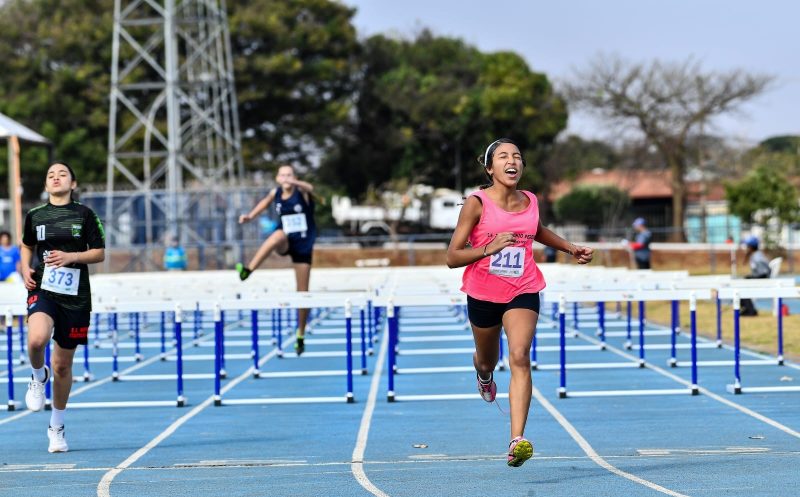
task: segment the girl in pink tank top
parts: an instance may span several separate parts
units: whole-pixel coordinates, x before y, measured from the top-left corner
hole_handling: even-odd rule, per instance
[[[503,138],[492,142],[478,161],[485,169],[491,183],[466,199],[447,252],[447,263],[450,268],[465,267],[462,290],[468,295],[468,312],[475,344],[473,363],[477,373],[478,392],[487,403],[495,400],[496,386],[492,374],[498,362],[501,327],[506,330],[511,374],[509,397],[511,416],[511,441],[509,445],[507,465],[517,467],[533,455],[533,445],[523,437],[532,394],[530,351],[539,311],[539,291],[545,287],[545,281],[534,260],[532,246],[535,241],[570,254],[582,265],[592,261],[593,249],[569,243],[540,224],[537,198],[529,192],[516,189],[525,165],[520,150],[511,140]]]

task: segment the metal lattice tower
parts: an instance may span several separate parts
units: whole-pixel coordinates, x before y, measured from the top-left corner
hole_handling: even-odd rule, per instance
[[[159,226],[177,233],[184,240],[200,239],[190,222],[197,206],[192,206],[191,196],[182,195],[185,189],[212,191],[237,185],[243,174],[230,40],[225,0],[115,0],[111,78],[110,113],[105,216],[110,245],[125,245],[124,237],[115,235],[120,216],[127,212],[130,220],[132,203],[138,203],[136,220],[148,247],[159,242]],[[230,240],[235,233],[234,226],[226,226],[226,239]]]

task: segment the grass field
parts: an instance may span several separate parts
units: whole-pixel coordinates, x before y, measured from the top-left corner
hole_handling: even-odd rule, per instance
[[[759,316],[741,317],[740,328],[742,345],[772,355],[777,355],[777,319],[771,312],[759,310]],[[800,315],[783,316],[784,342],[784,354],[787,359],[800,360]],[[701,302],[697,303],[697,327],[699,334],[708,338],[715,339],[717,326],[716,321],[716,306],[713,301]],[[647,302],[645,314],[648,321],[666,326],[670,326],[671,316],[671,302]],[[733,315],[732,304],[722,305],[722,329],[723,341],[729,344],[733,344]],[[689,330],[689,302],[682,302],[680,308],[681,330]],[[638,317],[638,305],[632,306],[634,316]],[[607,304],[607,310],[615,310],[615,304]]]

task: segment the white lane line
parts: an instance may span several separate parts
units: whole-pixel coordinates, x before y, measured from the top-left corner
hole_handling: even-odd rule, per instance
[[[82,393],[112,381],[112,377],[109,376],[103,379],[94,381],[86,385],[71,392],[70,398],[80,395]],[[124,370],[120,372],[121,376],[135,371],[160,360],[161,358],[159,354]],[[0,421],[0,425],[6,424],[34,413],[34,411],[26,410]]]
[[[699,457],[735,457],[740,462],[742,456],[755,457],[792,458],[789,462],[778,461],[779,464],[793,464],[800,453],[794,451],[774,452],[767,448],[763,450],[748,452],[719,451],[719,453],[702,452],[695,454],[688,451],[661,455],[650,453],[638,453],[634,455],[610,455],[602,456],[605,460],[641,461],[647,459],[669,460],[687,462],[695,461]],[[352,461],[314,462],[288,462],[227,464],[221,465],[180,463],[170,466],[148,466],[128,467],[127,472],[173,471],[206,470],[238,468],[244,469],[253,468],[295,468],[299,467],[318,468],[345,466],[352,466]],[[369,465],[380,466],[449,464],[453,462],[480,463],[488,461],[506,462],[505,455],[488,454],[484,455],[460,455],[450,456],[434,454],[430,456],[412,456],[408,459],[392,460],[371,460]],[[114,469],[110,467],[70,467],[66,465],[37,465],[54,467],[35,468],[32,466],[19,465],[0,468],[0,473],[24,474],[62,472],[74,473],[97,472],[106,472]],[[543,456],[535,455],[536,461],[563,461],[586,462],[592,461],[586,456]],[[389,469],[384,471],[416,471],[412,469]]]
[[[743,413],[767,424],[787,434],[796,438],[800,438],[800,432],[795,430],[744,406],[736,403],[714,393],[706,388],[698,386],[699,392],[721,403],[738,410]],[[691,388],[691,382],[683,379],[661,368],[650,363],[645,363],[645,367],[686,386]],[[620,356],[633,360],[638,360],[638,358],[607,344],[607,349],[612,352]],[[591,342],[600,342],[593,338],[580,332],[579,334],[582,338]]]
[[[549,402],[534,385],[532,391],[533,396],[556,420],[567,432],[593,462],[612,473],[664,494],[675,497],[689,497],[684,494],[679,493],[661,486],[632,474],[621,470],[612,465],[599,455],[570,422]]]
[[[363,466],[363,459],[366,448],[373,413],[375,408],[377,395],[379,389],[383,365],[387,352],[389,339],[388,334],[388,324],[387,322],[381,341],[381,345],[374,371],[367,402],[362,418],[361,423],[352,457],[351,471],[358,482],[364,489],[377,497],[390,497],[386,493],[377,488],[369,479],[365,473]]]
[[[180,427],[207,407],[212,404],[214,400],[213,394],[200,404],[195,407],[189,412],[174,422],[165,430],[114,468],[104,474],[97,488],[97,497],[110,497],[110,485],[115,477],[176,431]],[[249,367],[248,370],[230,382],[221,391],[222,395],[246,379],[252,377],[252,372]],[[277,349],[274,349],[258,362],[259,368],[270,359],[277,355]],[[286,340],[286,344],[290,344],[294,339]]]

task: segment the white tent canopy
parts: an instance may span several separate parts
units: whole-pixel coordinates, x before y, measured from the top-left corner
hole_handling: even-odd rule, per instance
[[[43,144],[48,144],[51,142],[41,135],[1,113],[0,114],[0,139],[5,139],[12,136],[16,136],[18,139],[29,142]]]

